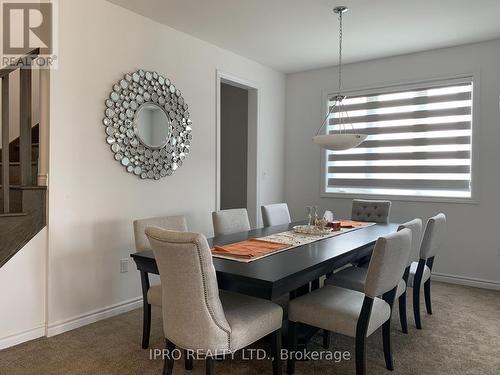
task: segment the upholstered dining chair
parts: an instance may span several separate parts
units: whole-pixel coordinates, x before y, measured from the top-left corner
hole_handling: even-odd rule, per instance
[[[389,223],[389,218],[391,206],[391,201],[383,200],[368,200],[354,199],[352,202],[352,209],[351,218],[352,220],[369,222],[384,223]]]
[[[244,208],[240,208],[238,209],[231,209],[212,212],[212,217],[214,233],[215,236],[225,235],[235,233],[242,232],[250,230],[250,225],[247,210]]]
[[[163,325],[167,351],[172,351],[177,347],[206,357],[206,374],[210,375],[214,373],[214,364],[213,357],[233,353],[249,345],[270,334],[273,360],[273,374],[281,374],[281,362],[278,357],[281,350],[281,330],[283,311],[281,307],[269,301],[231,292],[219,291],[211,253],[206,239],[202,234],[183,232],[168,231],[153,227],[147,228],[146,232],[152,247],[158,267],[162,284],[162,299]],[[172,357],[166,352],[163,374],[168,375],[172,373],[174,363]]]
[[[310,293],[290,301],[288,314],[289,322],[289,349],[292,353],[296,351],[297,335],[297,325],[306,324],[352,337],[356,340],[355,349],[356,375],[366,374],[365,339],[382,325],[384,355],[387,369],[393,370],[393,364],[390,333],[391,312],[397,288],[402,278],[410,253],[412,234],[410,229],[404,229],[398,232],[378,239],[375,246],[368,270],[363,292],[335,286],[327,285]],[[287,370],[288,374],[293,374],[295,363],[293,355],[289,355]]]
[[[140,252],[151,249],[150,245],[145,233],[145,228],[153,226],[165,229],[180,231],[187,231],[187,225],[185,216],[180,215],[176,216],[158,217],[135,220],[133,223],[136,251]],[[148,274],[141,272],[141,280],[144,298],[143,301],[143,329],[142,348],[146,350],[149,346],[149,341],[151,326],[151,305],[161,306],[161,285],[155,285],[151,286]]]
[[[391,205],[391,201],[383,200],[372,200],[354,199],[352,202],[352,206],[351,219],[357,221],[371,222],[380,223],[388,223],[390,214]],[[356,264],[360,266],[363,265],[367,266],[370,257],[368,256],[359,260]]]
[[[280,203],[276,204],[265,205],[261,206],[261,210],[263,222],[264,227],[275,226],[277,225],[288,224],[291,222],[288,206],[286,203]]]
[[[422,233],[422,220],[417,218],[399,226],[398,231],[405,229],[409,229],[412,233],[412,237],[410,253],[403,276],[398,285],[395,297],[399,302],[399,311],[401,327],[404,333],[408,333],[406,302],[406,298],[407,284],[411,265],[414,259],[418,258]],[[344,269],[334,274],[325,280],[325,284],[346,288],[362,292],[364,291],[368,270],[366,267],[359,267],[354,266]]]
[[[408,280],[408,286],[413,287],[413,305],[415,322],[417,329],[422,329],[420,313],[420,294],[421,286],[424,285],[424,293],[426,309],[428,314],[432,315],[431,296],[431,276],[434,259],[442,245],[446,234],[446,214],[440,213],[427,221],[420,248],[419,261],[411,263]]]

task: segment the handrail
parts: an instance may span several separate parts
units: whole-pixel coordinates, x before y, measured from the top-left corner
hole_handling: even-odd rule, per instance
[[[19,58],[15,64],[8,65],[0,70],[0,79],[2,82],[1,99],[2,105],[2,120],[1,124],[2,144],[2,181],[3,213],[10,213],[10,177],[9,132],[10,108],[9,99],[10,95],[9,88],[9,75],[26,64],[25,58],[28,58],[30,65],[34,58],[40,54],[40,49],[37,48],[30,51],[25,55]],[[31,138],[32,106],[32,93],[31,70],[23,69],[20,72],[19,92],[20,96],[19,142],[20,146],[20,176],[22,185],[29,185],[32,179],[31,173],[31,162],[32,142]]]
[[[35,48],[19,58],[16,62],[16,63],[8,65],[3,68],[0,69],[0,78],[1,78],[7,75],[16,70],[21,68],[22,65],[24,65],[24,59],[31,56],[35,57],[39,55],[40,55],[40,48]]]

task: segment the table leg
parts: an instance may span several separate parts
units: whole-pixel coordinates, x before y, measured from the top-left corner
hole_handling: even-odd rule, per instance
[[[147,293],[150,287],[149,277],[147,272],[141,271],[140,270],[143,299],[143,327],[142,348],[146,350],[149,346],[149,342],[151,325],[151,306],[148,302],[147,297]]]

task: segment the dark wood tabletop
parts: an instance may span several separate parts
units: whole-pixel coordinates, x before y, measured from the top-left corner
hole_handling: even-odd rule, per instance
[[[268,299],[272,299],[293,291],[344,265],[355,261],[368,255],[372,250],[374,244],[378,238],[397,231],[399,224],[378,224],[366,227],[291,249],[248,263],[214,257],[213,260],[220,288]],[[208,242],[210,246],[229,244],[252,238],[258,238],[290,230],[293,226],[301,223],[293,223],[286,225],[260,228],[245,232],[211,238]],[[153,252],[149,250],[139,253],[131,254],[141,272],[158,273]]]

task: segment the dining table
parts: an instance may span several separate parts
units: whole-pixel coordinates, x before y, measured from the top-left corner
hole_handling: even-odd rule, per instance
[[[378,238],[398,231],[399,224],[393,223],[375,223],[375,224],[353,230],[331,237],[321,238],[316,241],[295,247],[249,262],[243,262],[213,256],[213,262],[216,272],[219,289],[231,291],[269,300],[275,300],[288,294],[292,298],[318,288],[321,277],[327,275],[344,266],[369,257]],[[248,231],[214,237],[207,239],[210,248],[236,243],[254,238],[260,238],[292,230],[295,226],[304,224],[304,222],[294,222],[289,224],[253,229]],[[153,251],[147,250],[140,252],[132,253],[131,256],[140,272],[144,302],[147,303],[147,292],[150,286],[149,274],[159,274]],[[302,340],[307,340],[312,334],[305,334]]]

